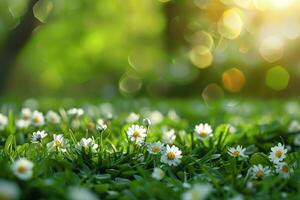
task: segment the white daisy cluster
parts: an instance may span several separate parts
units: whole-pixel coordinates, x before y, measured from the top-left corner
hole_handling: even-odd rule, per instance
[[[7,116],[4,115],[0,113],[0,130],[4,130],[8,123],[8,119]]]
[[[271,153],[270,151],[269,157],[270,161],[275,164],[276,172],[280,175],[285,178],[288,178],[293,171],[293,170],[284,160],[286,157],[287,151],[288,151],[283,144],[279,143],[278,144],[278,145],[271,148]]]
[[[176,166],[180,164],[181,163],[182,153],[179,149],[179,148],[174,145],[170,147],[171,146],[167,145],[166,148],[164,144],[159,141],[158,142],[154,142],[150,143],[147,144],[147,151],[151,154],[156,155],[161,154],[161,158],[160,160],[161,162],[170,166]],[[147,128],[137,125],[131,125],[126,132],[127,134],[128,139],[135,144],[139,146],[141,146],[145,141],[147,134]],[[172,134],[174,134],[173,131]]]

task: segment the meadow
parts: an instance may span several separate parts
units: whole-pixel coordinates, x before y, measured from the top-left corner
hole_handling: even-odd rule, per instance
[[[0,127],[0,161],[1,165],[0,178],[0,199],[91,199],[180,199],[184,200],[215,199],[295,199],[299,198],[299,168],[300,124],[298,120],[300,113],[300,107],[297,100],[291,100],[284,103],[280,101],[238,100],[223,100],[206,104],[196,99],[183,100],[159,100],[140,99],[136,100],[117,100],[109,102],[84,103],[29,100],[23,103],[1,103]]]

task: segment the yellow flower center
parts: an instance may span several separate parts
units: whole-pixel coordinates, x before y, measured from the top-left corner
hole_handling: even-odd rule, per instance
[[[175,153],[173,152],[168,152],[167,155],[168,160],[174,160],[175,158]]]
[[[22,174],[23,173],[25,173],[26,169],[27,168],[23,165],[19,165],[21,166],[18,166],[17,171]]]
[[[56,122],[56,118],[57,117],[51,116],[50,120],[52,121],[50,122]]]
[[[41,121],[39,117],[35,117],[34,119],[33,117],[33,122],[38,123]]]
[[[30,115],[28,114],[24,114],[23,117],[24,120],[29,120],[30,119]]]
[[[264,176],[264,172],[261,170],[260,170],[256,172],[256,177],[260,178]]]
[[[55,140],[55,146],[59,146],[57,147],[61,146],[61,141],[57,140]]]
[[[282,152],[279,150],[278,149],[275,153],[275,157],[280,158],[282,156]]]
[[[288,173],[289,171],[289,170],[288,166],[284,165],[283,167],[282,165],[281,171],[285,173]]]
[[[134,131],[133,136],[135,138],[141,137],[140,136],[140,132],[138,131]]]
[[[206,137],[207,135],[207,133],[203,131],[198,134],[202,137]]]
[[[152,150],[152,152],[156,153],[160,152],[160,148],[157,146],[153,146],[151,150]]]
[[[234,157],[238,157],[240,154],[240,152],[236,150],[232,152],[232,154]]]
[[[94,129],[95,128],[95,124],[93,122],[89,122],[87,126],[89,130],[90,129]]]

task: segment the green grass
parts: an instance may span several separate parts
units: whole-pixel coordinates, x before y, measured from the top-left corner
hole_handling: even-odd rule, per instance
[[[61,124],[53,124],[46,122],[42,127],[30,126],[25,129],[20,129],[15,125],[19,117],[21,104],[8,104],[3,102],[1,108],[2,113],[8,116],[8,123],[0,133],[0,174],[1,180],[11,181],[19,185],[21,199],[68,199],[70,195],[69,187],[76,186],[86,188],[102,199],[181,199],[182,195],[198,184],[211,186],[211,190],[205,199],[228,199],[236,197],[244,197],[244,199],[296,199],[300,195],[299,188],[300,173],[299,168],[299,147],[294,144],[294,140],[299,131],[287,131],[291,122],[298,119],[300,115],[300,107],[297,101],[272,101],[268,102],[256,100],[248,101],[226,100],[205,104],[198,100],[152,101],[145,99],[134,100],[116,100],[110,103],[93,101],[92,103],[65,101],[41,100],[38,109],[45,114],[51,108],[62,116]],[[177,166],[168,166],[160,161],[161,155],[153,155],[148,153],[146,145],[137,146],[129,140],[126,131],[132,125],[125,120],[131,111],[140,114],[140,118],[135,124],[146,126],[142,120],[149,116],[149,112],[159,110],[163,116],[161,121],[150,125],[147,134],[146,142],[163,141],[164,130],[175,129],[176,140],[172,143],[182,151],[181,163]],[[284,178],[275,172],[275,166],[268,158],[272,146],[276,146],[279,142],[289,147],[285,161],[293,171],[289,178]],[[27,180],[20,180],[13,172],[11,168],[15,160],[24,157],[34,163],[32,179]],[[47,144],[53,140],[53,134],[61,134],[70,141],[66,152],[53,151],[49,152]],[[194,132],[194,126],[200,123],[209,123],[213,129],[213,137],[202,142]],[[248,171],[252,166],[259,164],[269,167],[272,173],[263,179],[253,179]],[[84,137],[95,137],[95,143],[99,145],[96,151],[77,149],[76,144]],[[66,114],[66,110],[73,106],[82,107],[85,111],[85,115],[77,119],[80,123],[79,127],[72,126],[74,119]],[[234,158],[227,153],[228,148],[240,145],[246,148],[247,158]],[[38,130],[44,130],[49,134],[39,143],[31,143],[32,133]],[[99,117],[106,121],[108,127],[104,132],[97,131],[94,125]],[[163,180],[156,180],[151,175],[154,167],[160,167],[165,173]],[[170,110],[176,110],[178,118],[174,117]],[[235,133],[230,129],[230,125],[235,128]],[[112,118],[108,117],[112,112]]]

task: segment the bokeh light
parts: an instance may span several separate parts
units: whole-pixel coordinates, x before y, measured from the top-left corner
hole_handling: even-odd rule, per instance
[[[205,103],[208,105],[213,102],[217,100],[221,100],[224,96],[224,92],[222,88],[217,84],[216,83],[212,83],[208,85],[207,85],[203,91],[202,93],[202,97]]]
[[[237,68],[233,68],[226,70],[222,75],[222,79],[223,85],[225,89],[231,92],[239,92],[244,86],[246,82],[246,80],[245,76],[243,72]]]
[[[199,31],[195,33],[189,38],[188,39],[189,42],[194,45],[199,45],[207,47],[210,50],[212,50],[214,46],[214,41],[210,33],[209,33],[205,31]]]
[[[193,47],[189,54],[189,57],[192,63],[199,68],[201,68],[201,69],[209,67],[212,64],[213,60],[213,56],[211,52],[208,47],[202,45],[198,45],[198,46]]]
[[[289,82],[290,76],[287,70],[281,66],[275,66],[268,70],[267,74],[266,75],[266,83],[268,87],[274,90],[279,91],[284,89],[288,86]]]
[[[33,7],[33,13],[36,18],[42,22],[46,22],[46,20],[51,11],[52,11],[53,7],[53,2],[48,0],[40,0],[38,1],[37,1]]]
[[[121,78],[119,82],[119,88],[122,93],[126,95],[133,95],[138,92],[141,88],[142,87],[142,83],[141,79],[131,74],[127,74],[126,72]]]
[[[259,51],[262,57],[267,61],[271,63],[276,61],[282,58],[283,54],[283,42],[281,38],[274,36],[269,36],[262,41],[260,47],[259,46]]]
[[[228,39],[236,39],[241,33],[243,26],[243,24],[242,19],[240,14],[240,10],[236,8],[233,8],[226,10],[219,21],[218,26],[218,30],[220,34],[224,37]]]

